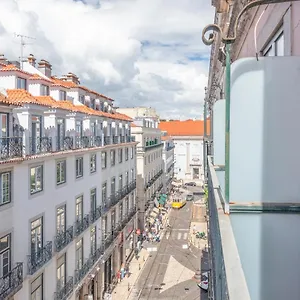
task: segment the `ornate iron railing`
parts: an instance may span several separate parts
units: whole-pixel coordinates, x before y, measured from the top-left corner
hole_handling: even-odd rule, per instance
[[[126,136],[120,136],[120,143],[125,143],[126,142],[125,137]]]
[[[109,136],[105,136],[104,139],[104,143],[105,147],[106,145],[110,145],[112,142],[111,137]]]
[[[5,299],[12,296],[22,287],[23,279],[23,263],[17,263],[15,267],[7,274],[0,278],[0,299]]]
[[[54,293],[54,300],[65,300],[70,296],[73,291],[74,287],[74,282],[73,277],[69,277],[67,281],[64,285],[61,286],[59,283],[57,286],[57,292]]]
[[[136,141],[135,136],[131,136],[130,139],[131,142],[135,142]]]
[[[101,136],[91,136],[90,141],[90,146],[93,147],[101,147],[102,145],[102,140]]]
[[[30,147],[29,150],[29,154],[32,155],[46,153],[52,152],[52,138],[50,137],[42,137],[32,138],[33,137],[29,138]]]
[[[165,148],[166,151],[169,151],[175,148],[175,145],[167,145]]]
[[[38,251],[32,250],[31,255],[28,255],[28,272],[31,276],[33,274],[44,265],[52,258],[52,241],[48,241],[45,246],[40,249],[36,250]]]
[[[75,139],[75,147],[76,149],[85,148],[89,148],[90,146],[90,137],[88,136],[76,136]]]
[[[96,221],[96,220],[100,218],[102,211],[102,206],[98,206],[98,207],[90,212],[90,222],[92,223]]]
[[[87,215],[86,215],[80,220],[76,220],[75,223],[74,228],[74,232],[75,236],[77,236],[82,233],[82,232],[88,228],[90,223],[89,222],[90,218],[88,213]]]
[[[0,160],[10,159],[13,158],[22,157],[23,155],[23,141],[22,137],[10,137],[8,138],[0,138]]]
[[[73,226],[70,226],[68,229],[62,232],[58,232],[55,237],[54,243],[55,247],[55,251],[58,252],[62,250],[65,247],[73,240],[74,236],[74,230]]]
[[[74,148],[74,141],[73,137],[57,137],[56,140],[56,151],[63,151],[70,150]]]
[[[117,136],[113,136],[113,144],[118,144],[119,142],[119,137]]]

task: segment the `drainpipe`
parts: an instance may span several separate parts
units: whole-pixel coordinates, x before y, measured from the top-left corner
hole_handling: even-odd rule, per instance
[[[225,88],[225,99],[226,103],[225,124],[225,198],[226,204],[230,205],[229,204],[230,191],[229,193],[230,186],[230,95],[231,73],[231,64],[230,49],[230,45],[228,42],[226,45],[226,67]]]

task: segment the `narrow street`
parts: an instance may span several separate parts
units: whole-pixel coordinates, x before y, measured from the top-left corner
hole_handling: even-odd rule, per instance
[[[151,251],[148,259],[133,289],[129,299],[138,299],[142,300],[151,299],[187,299],[185,300],[207,299],[207,293],[203,291],[197,286],[197,282],[193,279],[196,269],[200,269],[201,257],[201,250],[193,246],[188,247],[189,235],[189,229],[191,218],[191,214],[192,202],[188,202],[185,206],[179,210],[171,210],[169,217],[171,228],[164,230],[163,236],[161,242],[154,244],[144,243],[145,248]]]

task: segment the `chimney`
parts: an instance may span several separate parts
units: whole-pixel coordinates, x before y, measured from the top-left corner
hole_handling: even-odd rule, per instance
[[[38,63],[38,68],[43,74],[49,78],[51,78],[51,74],[52,66],[49,62],[43,59]]]
[[[0,63],[7,64],[8,60],[5,58],[4,54],[0,54]]]
[[[32,65],[34,67],[35,67],[36,61],[36,59],[33,54],[29,54],[28,59],[28,63]]]
[[[67,81],[70,81],[78,85],[80,84],[80,82],[79,77],[74,74],[70,72],[65,76],[67,77]]]

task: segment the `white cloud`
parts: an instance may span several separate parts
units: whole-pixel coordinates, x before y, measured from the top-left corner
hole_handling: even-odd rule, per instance
[[[32,52],[39,59],[43,58],[51,61],[55,75],[65,74],[70,71],[78,75],[84,84],[116,99],[116,104],[121,106],[144,105],[155,107],[162,117],[196,117],[202,115],[204,88],[207,82],[207,61],[198,61],[202,57],[207,57],[210,49],[202,44],[201,37],[202,28],[212,21],[212,9],[209,1],[203,0],[84,0],[1,0],[0,39],[0,51],[12,60],[17,60],[20,55],[18,40],[13,33],[20,33],[36,38],[27,42],[32,44],[25,47],[25,56]]]

